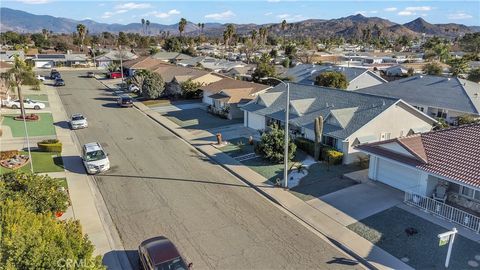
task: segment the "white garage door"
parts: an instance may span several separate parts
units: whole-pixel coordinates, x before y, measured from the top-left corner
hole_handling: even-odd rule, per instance
[[[403,166],[394,163],[383,159],[379,159],[378,161],[376,181],[377,180],[384,183],[403,191],[407,191],[411,192],[418,189],[420,178],[420,174],[413,169]]]
[[[265,117],[261,115],[253,114],[255,113],[248,112],[248,126],[253,129],[260,130],[264,130],[265,128]]]
[[[53,61],[35,61],[35,67],[45,67],[43,66],[47,65],[53,66]]]

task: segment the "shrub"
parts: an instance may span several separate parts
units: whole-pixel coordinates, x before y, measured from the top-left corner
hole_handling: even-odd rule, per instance
[[[320,86],[336,88],[343,89],[347,89],[348,85],[348,82],[346,77],[344,73],[333,71],[327,71],[321,73],[317,76],[315,80],[315,84]]]
[[[338,165],[342,163],[343,157],[343,153],[331,148],[324,151],[326,160],[328,164],[334,165]]]
[[[313,156],[314,156],[315,148],[315,143],[312,141],[308,139],[299,137],[295,139],[295,143],[299,149],[300,149],[307,153],[308,155]]]
[[[279,163],[283,162],[284,158],[284,130],[280,128],[275,124],[270,127],[270,131],[263,133],[261,139],[260,143],[256,147],[256,152],[272,162]],[[296,150],[296,146],[292,140],[290,139],[288,146],[289,153],[288,160],[292,160],[294,156]]]
[[[142,88],[142,93],[144,98],[149,99],[156,99],[161,96],[164,91],[164,82],[160,74],[153,72],[147,72],[143,81]]]
[[[18,150],[11,150],[7,151],[1,151],[0,154],[0,160],[4,160],[12,158],[15,156],[19,155],[20,154]]]
[[[61,153],[62,151],[62,144],[59,140],[55,139],[47,139],[49,140],[44,140],[40,142],[37,143],[38,146],[41,151],[46,152],[52,152]]]
[[[58,180],[48,176],[44,176],[28,173],[15,171],[3,175],[0,182],[0,202],[9,199],[22,201],[31,211],[42,214],[53,214],[57,212],[63,212],[67,209],[69,200],[67,193],[63,191]]]

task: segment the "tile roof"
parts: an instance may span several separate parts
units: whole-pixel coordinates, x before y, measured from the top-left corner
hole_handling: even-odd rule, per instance
[[[243,89],[241,88],[251,89],[251,94],[256,93],[263,90],[267,89],[271,86],[256,83],[238,80],[226,77],[214,83],[213,83],[206,86],[202,86],[200,89],[204,91],[206,91],[210,93],[217,93],[223,90],[234,89]]]
[[[381,97],[367,94],[358,93],[354,91],[348,91],[316,86],[311,86],[294,83],[290,83],[290,97],[291,105],[298,100],[307,100],[313,98],[315,99],[304,112],[303,114],[299,115],[294,114],[293,110],[290,110],[290,123],[297,126],[314,130],[314,119],[321,116],[325,119],[324,130],[324,134],[341,139],[345,139],[389,107],[399,102],[399,99]],[[241,108],[244,110],[279,120],[284,121],[285,102],[286,96],[283,85],[278,85],[265,93],[259,94],[257,100],[250,102]],[[330,114],[340,116],[344,127],[328,123],[327,118]]]
[[[480,189],[480,123],[477,123],[436,131],[429,132],[411,136],[356,146],[357,148],[366,152],[395,160],[433,174],[442,176]],[[381,146],[395,141],[413,155],[409,157],[400,153],[381,147]]]
[[[448,78],[436,76],[424,75],[418,75],[411,77],[402,79],[383,84],[356,90],[356,92],[365,93],[401,99],[411,104],[428,106],[467,113],[476,114],[480,114],[480,84],[458,78]]]

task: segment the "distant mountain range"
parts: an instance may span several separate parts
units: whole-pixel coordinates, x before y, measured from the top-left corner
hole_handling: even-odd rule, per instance
[[[347,38],[361,38],[368,30],[372,36],[380,35],[394,38],[404,35],[415,37],[423,34],[450,37],[455,37],[467,33],[480,31],[480,26],[467,26],[460,24],[431,24],[420,17],[403,25],[392,22],[388,20],[376,17],[368,17],[359,14],[341,18],[328,20],[312,19],[289,24],[286,36],[314,36],[318,37],[341,36]],[[57,33],[71,33],[76,31],[77,24],[81,23],[85,25],[90,33],[113,32],[131,32],[138,33],[142,32],[142,23],[118,24],[99,23],[92,20],[76,20],[46,15],[37,15],[18,10],[6,8],[0,8],[0,28],[2,32],[9,31],[24,33],[31,33],[40,32],[44,28]],[[271,33],[282,35],[280,24],[266,24],[262,25],[252,24],[234,24],[238,34],[246,34],[261,27],[269,27]],[[164,32],[169,32],[174,35],[178,34],[178,24],[167,25],[151,23],[149,27],[149,32],[154,35]],[[205,35],[221,37],[226,24],[214,23],[206,23],[203,31]],[[196,24],[189,22],[183,32],[187,35],[198,35],[201,30]]]

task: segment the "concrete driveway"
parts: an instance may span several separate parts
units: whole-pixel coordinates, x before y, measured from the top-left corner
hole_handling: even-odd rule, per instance
[[[307,201],[307,203],[325,213],[345,226],[347,226],[375,214],[402,203],[403,197],[403,193],[400,191],[379,183],[371,181],[356,185]]]
[[[206,106],[204,103],[198,102],[192,102],[190,103],[185,103],[175,104],[164,106],[159,106],[151,107],[151,109],[157,112],[162,114],[175,111],[179,111],[184,110],[201,108],[206,110]]]

